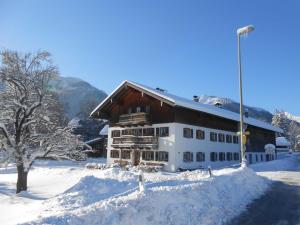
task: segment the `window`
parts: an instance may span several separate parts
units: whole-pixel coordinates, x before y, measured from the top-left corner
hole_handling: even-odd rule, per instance
[[[186,138],[193,138],[193,129],[187,128],[183,128],[183,136]]]
[[[256,160],[257,163],[259,161],[257,153],[255,156]]]
[[[263,154],[261,154],[261,161],[264,161],[263,156]]]
[[[199,162],[204,162],[205,160],[205,153],[203,152],[197,152],[196,155],[196,161]]]
[[[238,136],[234,135],[233,138],[233,142],[234,144],[238,144],[239,143],[239,139]]]
[[[204,140],[205,138],[205,131],[203,130],[196,130],[196,138],[199,139]]]
[[[146,161],[154,161],[154,152],[152,151],[143,151],[142,154],[142,159]]]
[[[137,106],[139,107],[136,107],[136,111],[137,113],[141,112],[141,107]]]
[[[122,135],[133,135],[133,129],[125,129],[123,130],[122,131]]]
[[[225,135],[223,133],[219,133],[218,136],[218,141],[221,142],[225,142]]]
[[[233,154],[231,152],[227,152],[226,155],[227,162],[228,161],[232,161],[233,158]]]
[[[220,161],[224,161],[225,159],[225,153],[223,152],[219,152],[219,159]]]
[[[217,133],[213,132],[210,132],[210,141],[216,142],[217,140]]]
[[[144,128],[143,131],[143,136],[154,136],[154,128]]]
[[[120,130],[112,130],[111,133],[111,137],[120,137]]]
[[[156,128],[156,136],[163,137],[168,137],[169,135],[169,127],[162,127],[160,128]]]
[[[186,162],[192,162],[193,160],[193,153],[191,152],[184,152],[183,155],[183,161]]]
[[[132,135],[137,136],[142,136],[142,128],[138,128],[140,129],[132,129]]]
[[[155,153],[156,155],[156,161],[161,161],[168,162],[168,152],[163,151],[160,151]]]
[[[124,159],[130,159],[131,158],[130,153],[130,151],[128,150],[122,150],[121,153],[121,158]]]
[[[113,158],[119,158],[119,151],[117,150],[111,150],[110,153],[110,157]]]
[[[232,135],[227,134],[226,137],[226,142],[228,143],[232,143]]]
[[[234,157],[234,161],[238,161],[239,159],[239,153],[235,152],[233,155]]]
[[[218,160],[218,156],[217,152],[211,152],[210,155],[210,160],[214,162]]]

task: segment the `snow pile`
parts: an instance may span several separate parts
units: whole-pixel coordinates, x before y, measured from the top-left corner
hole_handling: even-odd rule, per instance
[[[114,179],[120,181],[129,181],[131,182],[136,180],[137,178],[135,174],[129,171],[123,170],[117,167],[113,167],[106,170],[102,170],[104,171],[100,174],[99,175],[100,178],[105,179],[109,178],[110,179]]]
[[[289,170],[293,168],[297,162],[297,155],[299,154],[284,154],[280,155],[281,158],[279,159],[263,163],[259,163],[250,165],[251,168],[257,172],[273,172],[284,171]]]
[[[250,168],[229,169],[214,171],[215,176],[210,178],[202,171],[195,171],[169,175],[162,173],[158,173],[155,180],[151,179],[153,175],[145,174],[146,180],[146,192],[141,193],[136,189],[131,187],[137,186],[135,173],[128,171],[123,171],[118,168],[110,168],[106,172],[101,171],[100,177],[106,177],[106,179],[97,178],[92,176],[83,177],[80,181],[67,191],[56,198],[50,199],[45,205],[46,209],[59,205],[61,209],[55,210],[55,214],[42,213],[40,219],[28,224],[70,224],[74,225],[79,224],[158,224],[223,224],[227,222],[246,208],[246,205],[254,199],[259,197],[268,187],[268,181],[264,178],[257,176]]]
[[[110,197],[136,187],[137,183],[135,182],[128,182],[124,181],[120,182],[118,180],[108,179],[100,179],[93,176],[86,176],[81,178],[79,182],[69,189],[62,194],[53,199],[52,199],[45,203],[47,207],[52,211],[69,210],[73,210],[93,203]]]

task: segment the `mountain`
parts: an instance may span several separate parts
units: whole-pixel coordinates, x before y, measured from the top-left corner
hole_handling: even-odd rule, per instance
[[[233,112],[239,113],[239,103],[232,100],[228,98],[225,98],[213,96],[202,95],[197,98],[200,103],[212,105],[220,104],[222,108]],[[271,123],[272,121],[273,114],[268,111],[261,108],[253,107],[244,105],[246,111],[247,109],[250,117],[266,122]]]
[[[300,116],[295,116],[287,112],[284,112],[285,116],[289,119],[294,121],[300,124]]]
[[[76,117],[78,117],[82,119],[86,119],[93,108],[101,102],[107,95],[105,92],[94,87],[88,83],[78,78],[70,77],[59,77],[54,80],[50,81],[50,90],[54,92],[58,95],[61,102],[64,108],[66,115],[69,119]]]

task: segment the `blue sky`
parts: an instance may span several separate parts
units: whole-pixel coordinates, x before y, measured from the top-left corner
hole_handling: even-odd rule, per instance
[[[242,48],[244,83],[244,98],[245,104],[262,107],[272,112],[277,108],[285,110],[300,116],[299,92],[300,84],[300,1],[258,0],[244,1],[240,0],[222,1],[213,0],[201,1],[156,0],[98,1],[29,0],[25,1],[0,0],[0,48],[22,51],[33,51],[44,49],[52,53],[54,61],[58,66],[62,76],[78,77],[109,93],[122,81],[127,79],[155,87],[160,87],[180,96],[190,98],[194,95],[206,94],[227,97],[238,100],[237,49],[236,28],[252,23],[257,29],[242,41]]]

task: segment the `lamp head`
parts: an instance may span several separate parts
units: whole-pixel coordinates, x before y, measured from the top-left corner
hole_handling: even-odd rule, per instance
[[[240,28],[237,30],[237,35],[240,35],[247,34],[254,30],[254,26],[252,25],[248,25],[248,26]]]

